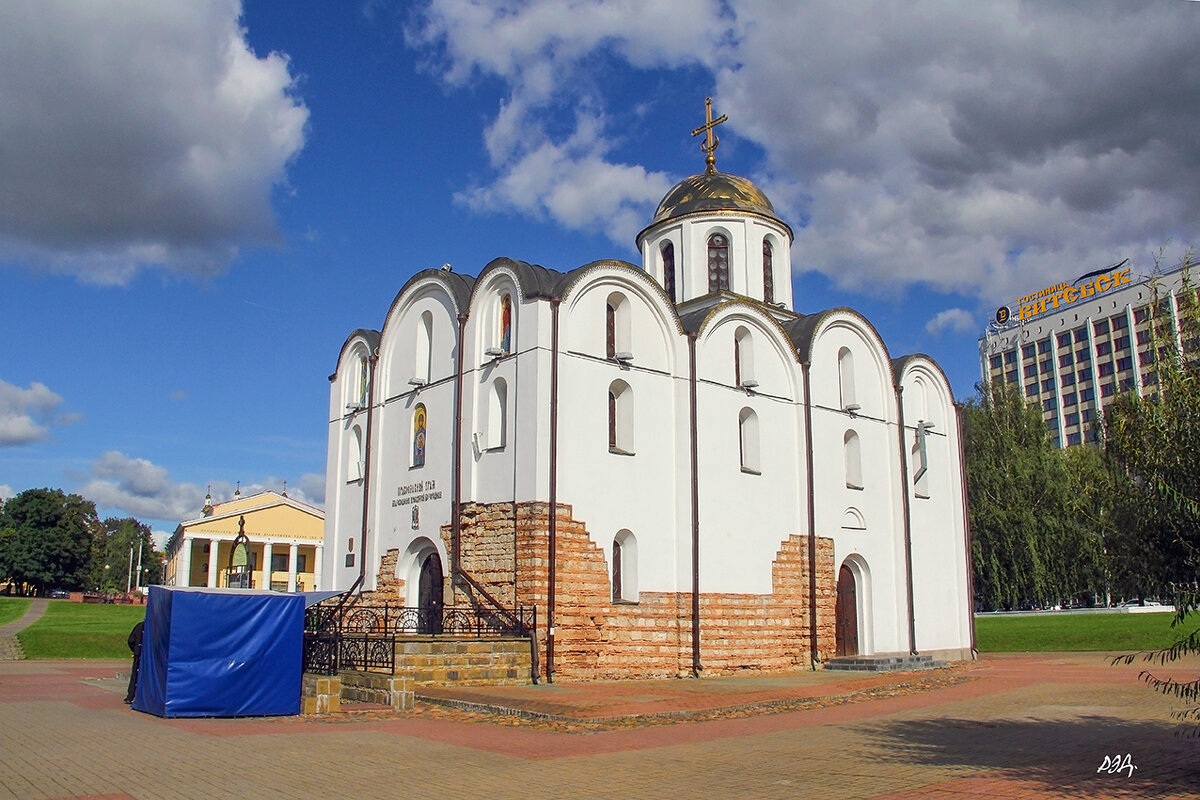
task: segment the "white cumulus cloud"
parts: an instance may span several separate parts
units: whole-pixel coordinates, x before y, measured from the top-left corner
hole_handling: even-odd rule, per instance
[[[17,446],[49,439],[51,424],[68,424],[78,418],[74,415],[58,416],[56,412],[63,402],[63,398],[40,382],[34,382],[24,389],[0,379],[0,447]]]
[[[962,308],[952,308],[941,311],[926,323],[925,332],[935,336],[940,336],[944,333],[973,333],[978,334],[979,328],[974,315]]]
[[[107,3],[12,0],[5,5],[0,34],[0,254],[0,259],[69,274],[95,284],[122,284],[147,266],[197,276],[224,270],[241,246],[270,242],[277,238],[271,203],[272,189],[286,182],[285,168],[303,147],[308,111],[295,95],[287,57],[276,52],[261,57],[250,50],[240,25],[240,0],[201,0],[169,4],[154,0],[114,0]]]

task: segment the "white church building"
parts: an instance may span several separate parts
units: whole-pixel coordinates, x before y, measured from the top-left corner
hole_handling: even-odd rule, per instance
[[[851,308],[794,311],[790,251],[794,234],[762,191],[746,178],[716,171],[710,110],[706,170],[675,185],[636,240],[642,264],[603,259],[564,272],[500,257],[471,277],[448,269],[419,271],[399,290],[379,330],[356,329],[341,347],[330,393],[323,587],[366,590],[374,599],[427,608],[466,604],[536,607],[542,670],[564,678],[641,677],[816,667],[837,656],[928,655],[949,660],[973,657],[972,597],[959,412],[942,369],[924,354],[893,357],[870,322]]]

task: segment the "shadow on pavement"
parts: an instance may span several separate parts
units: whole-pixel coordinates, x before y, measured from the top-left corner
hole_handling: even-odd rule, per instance
[[[865,731],[882,759],[899,763],[941,766],[962,766],[995,771],[1009,779],[1042,784],[1047,790],[1073,797],[1101,796],[1119,798],[1200,797],[1200,739],[1177,737],[1178,726],[1165,722],[1124,720],[1105,716],[1091,716],[1068,720],[1019,719],[983,721],[951,718],[934,720],[895,721],[866,726]]]

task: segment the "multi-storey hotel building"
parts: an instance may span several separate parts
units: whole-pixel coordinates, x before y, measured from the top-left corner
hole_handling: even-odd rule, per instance
[[[1194,286],[1188,282],[1188,269],[1183,265],[1155,276],[1137,276],[1123,263],[1019,298],[1015,304],[1001,308],[980,341],[981,373],[985,386],[999,382],[1018,385],[1029,403],[1039,406],[1056,445],[1067,446],[1095,440],[1098,435],[1101,408],[1119,392],[1135,390],[1143,394],[1157,379],[1147,368],[1156,358],[1150,339],[1153,314],[1164,324],[1158,329],[1173,337],[1176,352],[1195,351],[1198,342],[1181,340],[1180,312],[1194,297]]]

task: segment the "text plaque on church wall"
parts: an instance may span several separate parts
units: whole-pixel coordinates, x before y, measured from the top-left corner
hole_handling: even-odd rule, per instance
[[[396,492],[396,496],[392,501],[393,508],[441,499],[443,495],[442,491],[436,489],[436,480],[426,480],[398,486]]]

